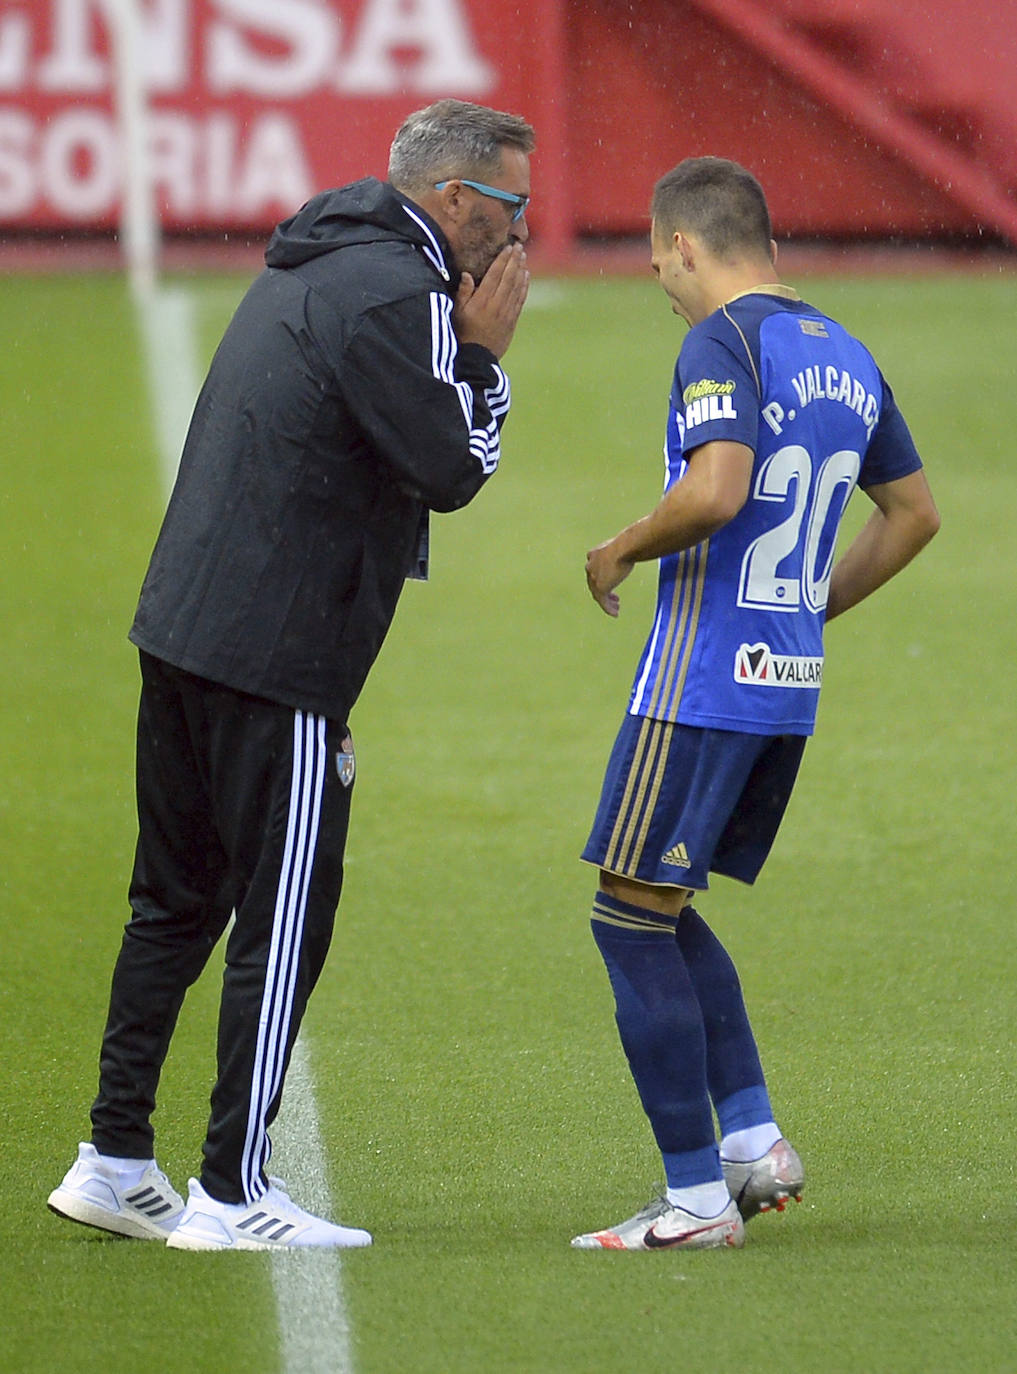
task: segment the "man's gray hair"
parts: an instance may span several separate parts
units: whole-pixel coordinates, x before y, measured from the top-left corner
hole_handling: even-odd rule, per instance
[[[511,147],[529,155],[535,147],[534,130],[521,117],[479,105],[452,99],[443,99],[408,116],[396,134],[391,146],[388,176],[391,183],[406,194],[421,193],[439,181],[459,177],[474,177],[478,179],[500,172],[502,148]]]

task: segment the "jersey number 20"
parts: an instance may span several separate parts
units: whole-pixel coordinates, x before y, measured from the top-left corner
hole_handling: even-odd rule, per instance
[[[784,520],[756,537],[748,547],[742,560],[738,599],[739,606],[754,609],[794,612],[803,604],[816,613],[825,608],[829,592],[837,527],[860,472],[860,454],[846,449],[833,454],[821,463],[813,481],[814,463],[806,448],[791,444],[775,452],[760,466],[752,496],[755,501],[785,504],[793,486],[793,508]],[[781,564],[791,557],[791,568],[801,568],[799,577],[777,575]]]

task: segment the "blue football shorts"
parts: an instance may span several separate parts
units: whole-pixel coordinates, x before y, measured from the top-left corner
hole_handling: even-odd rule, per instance
[[[710,871],[752,884],[758,875],[771,848],[793,789],[807,738],[799,735],[762,735],[685,726],[627,714],[619,732],[609,760],[597,815],[581,859],[605,870],[647,884],[706,890]]]

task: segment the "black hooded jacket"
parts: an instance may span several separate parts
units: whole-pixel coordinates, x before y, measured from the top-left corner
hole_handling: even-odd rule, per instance
[[[447,242],[431,218],[387,184],[370,178],[317,196],[276,229],[266,252],[267,269],[253,282],[222,339],[195,407],[173,493],[146,577],[130,638],[143,650],[189,672],[245,692],[345,721],[388,630],[405,576],[413,569],[428,510],[450,511],[468,503],[499,463],[499,430],[510,403],[508,381],[491,352],[476,344],[459,345],[450,320],[458,277]]]

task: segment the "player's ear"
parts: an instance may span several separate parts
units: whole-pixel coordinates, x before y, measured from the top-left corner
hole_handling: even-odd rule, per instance
[[[778,256],[778,246],[776,241],[771,239],[770,244],[770,257],[772,265],[776,268]]]

